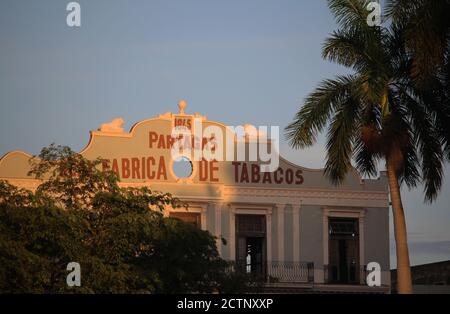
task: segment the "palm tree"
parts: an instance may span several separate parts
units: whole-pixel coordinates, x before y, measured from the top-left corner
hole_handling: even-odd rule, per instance
[[[411,188],[420,183],[424,183],[425,197],[426,201],[433,201],[440,189],[443,175],[444,149],[445,137],[437,122],[440,105],[435,103],[437,97],[425,97],[416,87],[411,72],[413,60],[404,43],[404,32],[395,25],[370,27],[367,22],[367,0],[329,0],[328,4],[338,23],[339,29],[331,34],[323,46],[323,57],[352,69],[354,73],[323,81],[307,98],[291,124],[286,127],[286,136],[294,148],[303,148],[314,144],[319,133],[327,128],[327,156],[324,173],[336,184],[341,183],[352,166],[352,159],[360,173],[367,176],[376,176],[379,161],[384,160],[386,165],[394,224],[398,273],[398,285],[397,289],[399,293],[412,293],[412,288],[405,216],[401,198],[400,187],[402,182]]]

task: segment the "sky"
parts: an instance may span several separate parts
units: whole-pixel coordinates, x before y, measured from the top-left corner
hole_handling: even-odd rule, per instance
[[[22,0],[1,0],[0,6],[0,156],[9,151],[19,149],[34,154],[52,142],[69,146],[78,152],[88,143],[89,131],[116,117],[122,117],[126,122],[125,128],[129,129],[135,122],[169,111],[177,112],[177,101],[187,99],[187,112],[199,112],[211,119],[230,125],[244,124],[286,126],[301,106],[304,99],[322,80],[349,71],[320,58],[323,41],[337,26],[324,1],[310,0],[94,0],[80,0],[81,12],[81,27],[69,28],[66,23],[66,6],[69,1],[57,0],[26,1]],[[411,261],[413,265],[450,259],[450,189],[446,179],[440,196],[434,204],[424,204],[422,188],[411,191],[403,188],[402,195],[408,223]],[[317,168],[323,167],[325,154],[324,141],[322,136],[314,147],[299,151],[292,150],[283,138],[280,151],[284,157],[302,166]],[[393,236],[391,227],[391,267],[396,267]],[[450,167],[446,168],[446,176],[450,179]]]

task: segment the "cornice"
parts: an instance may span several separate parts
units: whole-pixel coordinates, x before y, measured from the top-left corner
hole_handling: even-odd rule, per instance
[[[278,188],[262,188],[254,187],[232,186],[225,186],[223,192],[223,197],[232,196],[240,196],[268,198],[271,197],[302,198],[340,199],[369,200],[388,200],[388,193],[380,191],[365,191],[343,190],[310,189],[300,189]]]

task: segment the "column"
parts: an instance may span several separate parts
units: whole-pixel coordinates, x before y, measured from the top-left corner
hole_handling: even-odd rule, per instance
[[[201,206],[201,229],[203,230],[207,230],[207,225],[206,214],[208,206],[208,204],[206,204]]]
[[[216,242],[218,251],[221,256],[222,254],[222,243],[221,239],[222,235],[221,228],[221,213],[223,204],[221,203],[213,203],[215,212],[215,235],[217,238]]]
[[[300,204],[294,204],[292,205],[293,211],[293,258],[294,262],[299,262],[300,260],[300,250],[299,246],[300,240],[300,226],[299,221],[301,206]]]
[[[323,257],[323,263],[324,265],[328,265],[329,261],[329,254],[328,249],[329,241],[328,218],[329,212],[326,208],[324,209],[323,210]]]
[[[230,259],[231,261],[235,261],[236,257],[236,242],[235,238],[236,234],[235,229],[235,209],[233,208],[229,205],[230,207],[229,213],[230,217],[229,221],[230,221],[229,229],[230,235],[230,239],[229,243],[230,249]]]
[[[277,211],[277,236],[278,244],[277,242],[278,250],[278,261],[282,262],[283,261],[285,260],[284,251],[285,240],[284,237],[284,217],[285,205],[279,204],[276,205]]]
[[[267,258],[268,262],[271,262],[273,260],[272,253],[272,210],[271,210],[267,212],[266,219],[266,227],[267,247]]]
[[[359,255],[360,264],[359,262],[360,267],[364,266],[366,262],[364,257],[365,253],[364,248],[365,250],[365,242],[364,244],[365,239],[364,235],[365,215],[365,211],[363,208],[360,213],[358,221],[359,221],[359,249],[360,257]],[[363,284],[365,279],[363,276],[360,276],[360,283]],[[360,275],[365,273],[360,271]]]

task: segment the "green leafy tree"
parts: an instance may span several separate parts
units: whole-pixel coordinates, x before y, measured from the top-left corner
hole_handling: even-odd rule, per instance
[[[99,165],[102,159],[88,160],[66,147],[52,145],[43,149],[39,155],[31,160],[31,174],[43,181],[34,193],[0,181],[0,291],[8,293],[181,293],[204,292],[235,292],[252,289],[256,286],[248,277],[230,272],[228,263],[220,258],[215,243],[216,239],[209,232],[200,230],[179,220],[162,216],[164,208],[169,205],[173,207],[182,206],[179,200],[166,193],[155,192],[146,187],[138,188],[121,188],[114,172],[101,172]],[[66,283],[67,264],[74,261],[81,265],[81,287],[68,287]]]
[[[370,27],[367,22],[369,0],[329,0],[328,4],[340,27],[325,42],[323,49],[324,58],[352,69],[353,73],[324,81],[308,96],[292,123],[286,127],[286,134],[293,148],[303,148],[314,144],[319,133],[327,128],[327,156],[324,173],[336,184],[341,183],[352,166],[352,158],[357,169],[364,175],[373,176],[377,174],[377,165],[381,160],[385,160],[393,212],[398,271],[398,292],[403,293],[411,293],[412,289],[405,217],[400,192],[400,186],[403,182],[410,188],[420,183],[424,183],[426,200],[431,201],[436,197],[442,184],[444,152],[447,136],[440,126],[442,115],[447,115],[435,97],[427,97],[417,88],[411,73],[414,61],[405,44],[404,30],[393,24],[377,27]]]
[[[43,148],[38,156],[34,156],[30,161],[31,167],[29,174],[43,181],[37,189],[36,194],[46,197],[55,201],[60,205],[68,209],[72,209],[89,208],[96,193],[103,191],[119,191],[117,175],[111,171],[101,172],[98,167],[102,161],[100,158],[93,160],[88,160],[81,155],[74,152],[68,147],[51,144],[50,146]]]

